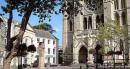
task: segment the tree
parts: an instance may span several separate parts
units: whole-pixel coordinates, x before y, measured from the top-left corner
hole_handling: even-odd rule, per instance
[[[22,45],[21,43],[18,49],[17,55],[16,55],[18,58],[18,69],[22,69],[23,65],[22,64],[22,57],[25,57],[28,53],[29,52],[34,53],[36,51],[36,47],[33,45],[29,45],[27,48],[26,43],[23,43]]]
[[[22,69],[22,56],[26,56],[27,54],[27,47],[25,43],[22,44],[21,43],[18,49],[17,55],[16,55],[18,58],[18,69]]]
[[[28,52],[32,52],[32,53],[36,51],[36,47],[33,45],[29,45],[27,50]]]
[[[112,54],[113,58],[114,68],[115,69],[115,54],[119,54],[119,53],[123,52],[123,58],[125,58],[124,55],[126,56],[128,56],[124,54],[126,53],[125,50],[126,47],[125,46],[121,46],[120,44],[120,40],[123,40],[125,44],[126,43],[127,43],[129,37],[128,34],[127,25],[125,25],[121,26],[119,23],[119,21],[110,21],[110,23],[105,23],[98,26],[98,31],[99,31],[97,35],[96,36],[96,41],[99,42],[103,41],[104,42],[103,46],[107,46],[110,50],[110,51],[114,53]],[[128,63],[126,61],[123,63]],[[121,49],[122,47],[123,49],[124,50]],[[125,60],[127,60],[126,58]],[[112,43],[114,44],[111,44]]]
[[[39,17],[39,21],[42,22],[44,19],[52,17],[49,15],[53,13],[54,12],[58,12],[55,9],[56,6],[60,5],[60,1],[56,0],[16,0],[18,1],[12,0],[6,0],[7,4],[5,7],[2,7],[5,13],[10,13],[10,15],[8,21],[7,41],[7,45],[6,48],[8,51],[6,56],[4,60],[4,62],[3,69],[10,69],[10,64],[12,60],[16,55],[18,51],[18,46],[19,48],[20,43],[22,40],[22,38],[26,29],[27,24],[29,19],[31,15],[32,14],[37,15]],[[11,38],[10,37],[10,31],[13,15],[12,15],[13,10],[17,10],[19,12],[19,16],[23,17],[22,18],[21,25],[19,32],[15,37]],[[7,49],[11,49],[9,50]]]
[[[46,23],[41,23],[38,25],[32,27],[35,29],[39,29],[43,30],[48,31],[51,33],[55,32],[55,31],[50,24]]]

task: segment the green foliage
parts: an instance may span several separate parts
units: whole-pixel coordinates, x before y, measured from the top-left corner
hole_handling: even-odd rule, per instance
[[[19,16],[23,16],[24,13],[29,10],[32,10],[32,14],[38,16],[39,17],[39,21],[42,22],[44,22],[42,21],[46,19],[44,18],[49,18],[50,20],[51,15],[49,15],[54,13],[52,12],[59,13],[57,12],[61,10],[56,10],[55,7],[59,5],[61,5],[61,1],[59,0],[4,0],[8,3],[7,4],[6,6],[2,6],[3,11],[6,13],[11,11],[12,10],[17,10],[18,13],[19,11]]]
[[[26,56],[27,54],[26,50],[27,52],[27,47],[25,43],[21,44],[20,45],[18,48],[18,51],[16,56]]]
[[[36,47],[34,45],[30,45],[27,47],[26,43],[22,43],[24,44],[20,44],[19,48],[18,46],[18,51],[16,56],[25,56],[29,53],[26,52],[28,52],[34,53],[36,51]]]
[[[119,26],[121,25],[117,22],[119,21],[110,21],[110,23],[105,23],[98,26],[99,30],[99,32],[96,38],[98,42],[99,41],[106,40],[111,40],[109,41],[113,40],[125,38],[127,34],[127,26]]]
[[[98,51],[98,53],[103,54],[101,55],[105,55],[105,49],[103,45]]]
[[[32,27],[35,29],[41,29],[48,30],[52,29],[52,26],[50,24],[46,23],[41,23],[38,25]]]
[[[68,12],[66,13],[70,15],[68,16],[76,15],[80,12],[81,12],[80,8],[83,6],[81,5],[79,0],[64,0],[62,3],[61,11],[64,12]]]
[[[98,26],[98,31],[99,29],[98,35],[97,33],[96,38],[97,42],[104,41],[106,42],[103,44],[103,47],[106,46],[108,47],[109,51],[107,50],[105,51],[105,48],[104,51],[105,52],[107,52],[103,54],[111,55],[109,54],[111,54],[111,51],[115,51],[115,48],[119,48],[120,46],[120,40],[123,40],[125,42],[126,39],[129,38],[128,33],[128,29],[126,25],[121,26],[119,23],[119,21],[110,21],[109,23],[105,23]],[[113,47],[110,45],[110,42],[114,42],[115,43]],[[121,53],[119,52],[120,53],[116,52],[113,52],[119,54]]]
[[[68,15],[69,13],[69,16],[74,15],[76,16],[80,11],[81,15],[83,14],[82,11],[81,11],[83,6],[87,7],[88,9],[94,11],[101,10],[102,7],[103,9],[102,5],[103,7],[103,1],[101,0],[63,0],[62,4],[62,8],[61,9],[63,12],[66,11]],[[81,1],[84,1],[86,5],[81,4]],[[101,9],[99,9],[99,8],[100,8]]]
[[[97,11],[100,7],[101,9],[103,5],[103,0],[84,0],[88,9],[93,11]]]
[[[35,29],[40,29],[48,31],[52,33],[55,32],[55,31],[50,24],[46,23],[41,23],[38,25],[32,27]]]
[[[32,53],[36,51],[36,47],[33,45],[29,45],[27,50],[28,52],[32,52]]]

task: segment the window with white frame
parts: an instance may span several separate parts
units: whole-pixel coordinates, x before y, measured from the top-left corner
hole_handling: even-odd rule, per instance
[[[42,42],[45,43],[45,39],[43,39]]]
[[[37,38],[37,42],[39,43],[40,42],[40,38]]]
[[[53,63],[55,63],[55,57],[53,57]]]
[[[55,40],[53,40],[53,44],[55,44]]]
[[[50,63],[50,57],[48,57],[48,63]]]
[[[50,54],[50,48],[48,48],[48,54]]]
[[[50,40],[48,40],[48,44],[50,44]]]
[[[55,54],[55,47],[53,50],[53,54]]]

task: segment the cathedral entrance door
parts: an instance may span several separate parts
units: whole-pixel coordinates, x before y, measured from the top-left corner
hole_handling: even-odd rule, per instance
[[[86,63],[87,61],[87,56],[88,56],[86,47],[82,46],[79,51],[79,63]]]

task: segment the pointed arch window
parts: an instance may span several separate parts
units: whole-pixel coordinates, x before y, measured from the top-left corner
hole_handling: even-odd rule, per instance
[[[88,28],[91,29],[92,29],[92,18],[93,17],[89,16],[88,21]]]
[[[123,9],[127,7],[124,5],[126,5],[126,1],[125,0],[121,0],[121,8]]]
[[[84,29],[87,29],[87,19],[88,18],[84,17],[84,22],[83,23]]]
[[[69,23],[69,31],[73,31],[73,24],[71,20]]]
[[[119,0],[114,0],[114,2],[115,10],[119,9]]]
[[[118,13],[116,11],[115,15],[115,19],[119,24],[120,22],[119,18],[120,20],[120,18]]]
[[[120,39],[120,51],[123,51],[123,47],[124,49],[123,45],[123,41],[124,40]]]
[[[101,17],[101,22],[104,27],[104,14],[102,14]]]
[[[122,25],[126,25],[126,13],[124,11],[122,14]]]
[[[100,22],[100,19],[98,14],[96,17],[96,27],[97,29]]]
[[[101,17],[101,23],[104,23],[104,14],[102,14]]]

